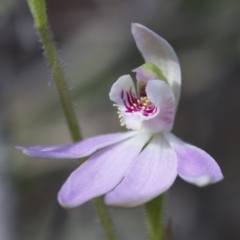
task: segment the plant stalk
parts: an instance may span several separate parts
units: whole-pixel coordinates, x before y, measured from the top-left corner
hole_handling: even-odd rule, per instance
[[[165,199],[164,194],[161,194],[161,195],[146,203],[145,206],[146,212],[146,216],[148,235],[148,239],[151,240],[162,240],[163,236],[163,228],[162,217],[163,213],[164,197]]]
[[[64,113],[73,141],[81,141],[81,135],[71,98],[70,94],[64,74],[59,56],[55,45],[49,30],[47,17],[45,0],[27,0],[31,13],[33,17],[35,26],[40,37],[45,53],[48,63],[52,72],[53,76],[60,98]],[[93,199],[93,204],[94,204],[102,226],[105,231],[108,240],[116,240],[116,239],[112,225],[103,203],[101,197]]]

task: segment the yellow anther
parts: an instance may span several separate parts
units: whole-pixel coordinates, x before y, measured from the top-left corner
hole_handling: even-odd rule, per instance
[[[130,107],[133,111],[134,107],[133,106]]]
[[[137,107],[137,104],[135,103],[132,104],[134,105],[132,106]]]

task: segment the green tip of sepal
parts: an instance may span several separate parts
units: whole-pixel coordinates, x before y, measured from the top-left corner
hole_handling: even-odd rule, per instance
[[[138,81],[147,82],[149,80],[162,80],[167,82],[167,80],[165,76],[163,74],[159,67],[158,68],[155,64],[147,62],[148,63],[145,63],[139,67],[133,70],[137,74],[136,77]]]

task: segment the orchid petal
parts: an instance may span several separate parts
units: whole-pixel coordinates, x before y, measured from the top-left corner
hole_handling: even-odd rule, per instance
[[[175,98],[172,90],[166,82],[158,80],[151,80],[147,83],[146,87],[146,91],[148,99],[158,108],[159,108],[159,112],[157,116],[149,120],[147,120],[143,121],[143,128],[147,131],[156,133],[162,131],[171,131],[174,122],[175,110],[176,107],[175,102]]]
[[[134,103],[137,99],[135,88],[132,78],[128,75],[123,75],[125,76],[120,77],[113,85],[110,91],[109,96],[111,100],[115,102],[117,106],[119,111],[121,112],[120,116],[122,117],[122,126],[125,125],[128,129],[139,130],[141,126],[142,120],[142,114],[140,113],[136,113],[126,112],[127,108]]]
[[[186,143],[181,140],[171,133],[164,134],[177,155],[178,161],[178,175],[186,181],[201,187],[209,184],[217,182],[223,179],[222,173],[218,165],[213,158],[204,151],[192,145]]]
[[[171,147],[162,134],[157,134],[152,140],[140,154],[141,155],[137,156],[122,182],[112,191],[108,193],[105,197],[105,203],[109,205],[127,207],[132,207],[140,205],[150,200],[166,191],[173,183],[177,175],[177,158],[175,153]]]
[[[113,84],[109,94],[110,99],[116,103],[120,109],[122,106],[125,110],[125,101],[127,97],[127,93],[131,92],[136,99],[136,93],[134,84],[132,78],[131,79],[130,75],[125,75],[123,76],[122,76]]]
[[[78,142],[64,145],[56,146],[40,146],[20,147],[16,147],[21,150],[22,150],[23,153],[31,157],[45,158],[49,158],[53,159],[57,158],[61,159],[64,158],[64,159],[68,158],[75,159],[88,156],[99,149],[124,140],[133,136],[137,134],[137,132],[131,131],[128,132],[109,134],[102,135],[94,137],[89,138]]]
[[[145,133],[146,134],[139,134],[132,138],[125,141],[101,150],[93,155],[70,175],[69,177],[62,187],[58,195],[58,200],[61,205],[67,207],[74,207],[79,205],[95,197],[102,195],[111,190],[121,181],[133,160],[139,153],[150,137],[150,135]]]
[[[140,113],[126,113],[122,112],[122,115],[123,121],[127,129],[131,129],[137,131],[141,131],[142,125],[142,117]]]
[[[169,84],[173,90],[177,105],[180,97],[181,77],[181,71],[178,59],[173,49],[167,41],[149,29],[142,25],[134,23],[132,26],[132,33],[135,40],[137,46],[143,57],[146,62],[153,63],[159,67],[166,78]]]

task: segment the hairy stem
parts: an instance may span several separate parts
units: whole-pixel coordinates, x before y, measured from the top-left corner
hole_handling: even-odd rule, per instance
[[[35,22],[35,26],[39,34],[45,53],[47,60],[53,75],[63,109],[69,130],[71,134],[73,141],[79,141],[81,138],[81,136],[76,116],[74,110],[70,95],[60,61],[56,48],[51,36],[47,22],[47,18],[45,4],[45,0],[28,0],[28,3]]]
[[[101,223],[109,240],[115,240],[115,234],[114,230],[109,223],[110,221],[109,217],[110,216],[106,215],[106,210],[101,197],[100,197],[93,199],[93,202],[97,213],[101,221]]]
[[[53,40],[49,30],[47,18],[46,7],[45,0],[28,0],[28,4],[33,17],[35,26],[39,34],[45,53],[48,63],[53,74],[53,76],[60,98],[69,130],[71,134],[73,141],[77,141],[81,140],[81,136],[79,128],[78,123],[74,110],[70,94],[63,71],[60,59],[57,52],[56,47]],[[107,214],[106,210],[102,202],[102,198],[97,198],[93,200],[93,202],[98,214],[102,225],[105,231],[108,240],[116,240],[113,229],[110,219]]]

